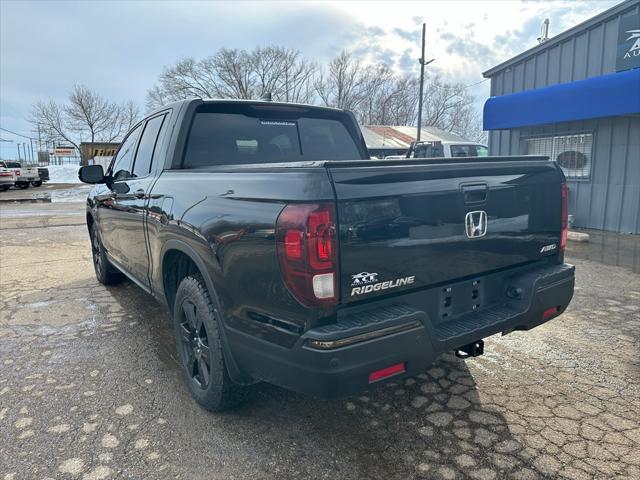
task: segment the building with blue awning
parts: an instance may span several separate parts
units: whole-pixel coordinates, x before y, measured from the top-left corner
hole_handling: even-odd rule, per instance
[[[577,26],[542,42],[535,47],[484,72],[484,76],[491,79],[491,96],[484,105],[483,118],[484,129],[489,131],[489,148],[492,155],[540,154],[547,155],[558,162],[566,175],[570,191],[569,213],[574,217],[573,226],[629,233],[640,234],[640,0],[628,0]]]

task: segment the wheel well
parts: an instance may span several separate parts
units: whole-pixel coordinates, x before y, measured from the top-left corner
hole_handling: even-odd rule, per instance
[[[86,217],[86,221],[89,232],[91,235],[91,231],[94,221],[94,220],[91,214],[87,212]]]
[[[186,277],[190,275],[200,273],[198,268],[194,261],[186,254],[179,250],[170,250],[165,253],[162,264],[162,275],[165,298],[171,311],[173,311],[173,305],[178,287],[181,281]]]

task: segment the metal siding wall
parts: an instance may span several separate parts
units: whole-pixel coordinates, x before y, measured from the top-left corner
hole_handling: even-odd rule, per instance
[[[548,50],[546,50],[536,56],[535,84],[535,88],[545,87],[547,83],[548,63]]]
[[[519,64],[515,66],[513,70],[514,72],[514,93],[520,92],[524,90],[524,79],[525,69],[523,63],[519,63]]]
[[[500,133],[500,151],[503,152],[509,152],[510,143],[511,131],[507,130],[502,130]],[[508,155],[508,153],[501,153],[501,155]]]
[[[535,87],[535,80],[536,76],[535,72],[536,68],[536,58],[535,56],[525,61],[525,89],[527,90],[531,89]]]
[[[616,229],[617,231],[631,233],[640,233],[640,117],[636,116],[627,118],[628,123],[625,158],[624,181],[621,194],[622,198],[622,207],[619,213],[619,225]]]
[[[504,73],[502,72],[495,77],[496,91],[496,96],[503,95],[503,83]]]
[[[504,71],[503,74],[503,79],[502,94],[505,94],[504,95],[513,93],[513,70],[509,69]]]
[[[609,21],[604,24],[603,48],[602,63],[602,72],[603,74],[615,72],[617,47],[618,27],[618,19],[616,18]]]
[[[573,78],[574,46],[575,41],[572,39],[563,43],[561,48],[560,73],[560,83],[566,83],[571,82]]]
[[[607,185],[609,174],[609,168],[611,164],[612,141],[613,135],[613,121],[609,118],[597,120],[595,145],[594,146],[594,159],[592,169],[592,192],[587,227],[592,228],[603,229],[605,222],[605,211],[607,200]]]
[[[608,230],[618,230],[620,226],[619,222],[622,205],[625,169],[627,160],[626,156],[628,136],[628,123],[627,118],[623,117],[613,119],[613,131],[608,176],[606,183],[605,212],[605,216],[603,229]]]
[[[587,78],[600,75],[602,74],[603,50],[604,26],[602,24],[588,31],[589,53],[587,60]]]
[[[554,47],[549,50],[548,67],[547,77],[546,81],[546,85],[554,85],[560,83],[560,70],[561,45],[559,45]]]
[[[575,37],[573,71],[572,81],[585,79],[588,49],[588,36],[587,32],[585,32]]]

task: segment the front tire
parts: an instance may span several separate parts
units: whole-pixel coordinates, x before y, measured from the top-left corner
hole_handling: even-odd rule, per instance
[[[34,181],[33,183],[32,181],[32,186],[35,187],[40,187],[42,185],[42,181]]]
[[[91,240],[93,264],[97,280],[104,285],[110,285],[118,283],[123,280],[123,275],[107,260],[106,252],[102,244],[98,230],[95,225],[92,225],[91,230]]]
[[[26,189],[28,188],[30,184],[28,182],[26,183],[20,183],[16,184],[17,187],[21,189]]]
[[[193,275],[183,279],[178,287],[175,300],[173,316],[178,354],[180,360],[183,377],[192,396],[201,406],[210,411],[222,411],[241,404],[246,400],[247,388],[233,382],[229,376],[224,359],[218,312],[214,307],[205,283],[200,275]]]

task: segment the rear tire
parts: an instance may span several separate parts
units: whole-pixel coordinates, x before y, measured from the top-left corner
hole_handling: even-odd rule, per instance
[[[0,186],[0,191],[5,191],[9,190],[10,186],[5,185],[1,185],[3,186]]]
[[[28,188],[30,184],[28,182],[26,183],[20,183],[16,184],[17,187],[21,189],[26,189]]]
[[[107,259],[106,252],[102,244],[98,230],[95,225],[92,225],[91,230],[92,255],[94,268],[97,280],[104,285],[110,285],[120,283],[124,278],[123,274],[116,269]]]
[[[224,359],[218,312],[214,307],[204,281],[200,275],[196,274],[183,279],[178,287],[174,304],[173,317],[178,355],[180,361],[183,377],[192,396],[201,406],[212,412],[226,410],[243,403],[247,397],[248,389],[233,382],[229,376]]]

